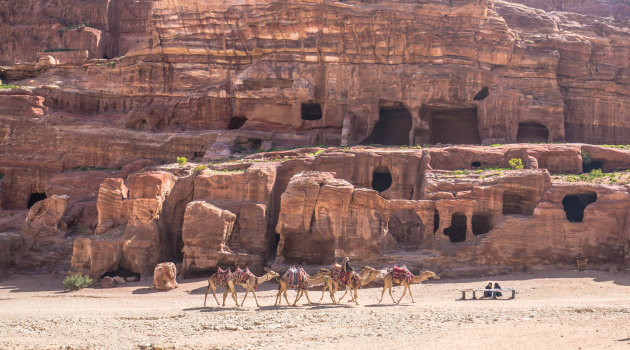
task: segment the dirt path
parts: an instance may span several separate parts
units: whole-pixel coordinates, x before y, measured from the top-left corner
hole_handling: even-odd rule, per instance
[[[381,288],[367,288],[359,291],[359,307],[345,302],[341,305],[332,305],[327,295],[322,304],[294,307],[274,307],[276,284],[263,285],[257,294],[262,307],[257,309],[253,298],[249,296],[243,308],[236,308],[232,299],[228,298],[226,308],[218,307],[210,294],[208,301],[209,307],[202,307],[206,281],[201,279],[180,281],[181,287],[169,292],[156,292],[150,288],[150,282],[129,283],[122,288],[106,289],[91,288],[69,293],[59,291],[63,276],[15,276],[0,283],[0,349],[108,349],[169,348],[333,349],[413,348],[432,349],[481,349],[496,348],[527,349],[544,348],[567,349],[630,349],[630,275],[626,273],[559,271],[545,273],[504,276],[491,279],[506,287],[514,287],[519,291],[515,300],[491,300],[459,301],[460,289],[483,287],[490,279],[446,279],[413,286],[415,305],[406,296],[401,305],[393,305],[386,295],[382,305],[377,304]],[[313,301],[319,300],[321,292],[313,289],[310,294]],[[396,286],[395,297],[400,295],[402,288]],[[296,293],[288,292],[291,303]],[[243,294],[240,288],[239,301]]]

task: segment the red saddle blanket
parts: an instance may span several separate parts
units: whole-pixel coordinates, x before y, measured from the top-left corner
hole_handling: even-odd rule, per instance
[[[232,278],[235,283],[246,283],[248,279],[249,279],[253,277],[255,280],[255,276],[250,271],[247,267],[246,269],[237,268],[234,272]]]
[[[301,289],[308,288],[308,279],[311,277],[303,270],[305,269],[301,268],[290,267],[285,273],[283,277],[287,282],[289,288],[297,288]]]
[[[220,268],[218,268],[216,281],[217,281],[217,285],[222,286],[226,286],[229,279],[232,278],[232,273],[230,269],[230,268],[223,270]]]
[[[392,276],[394,280],[402,281],[404,280],[408,281],[412,280],[414,276],[413,275],[405,266],[401,267],[395,266],[394,267],[392,271]]]
[[[351,279],[355,281],[355,283],[359,281],[359,277],[357,273],[353,271],[348,272],[344,272],[341,266],[335,263],[331,270],[331,275],[332,279],[338,283],[340,287],[345,288],[348,284]]]

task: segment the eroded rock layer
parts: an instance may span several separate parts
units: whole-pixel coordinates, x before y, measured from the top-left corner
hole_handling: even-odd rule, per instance
[[[345,254],[352,257],[456,269],[468,266],[511,266],[570,262],[573,255],[588,254],[595,264],[621,263],[627,258],[626,190],[618,181],[609,186],[561,176],[597,169],[607,172],[630,169],[628,151],[587,144],[626,144],[630,138],[629,99],[630,7],[621,1],[455,0],[442,1],[222,0],[89,0],[7,1],[0,6],[0,80],[5,83],[0,90],[0,206],[28,219],[24,228],[0,221],[4,247],[21,247],[18,253],[1,253],[4,262],[35,267],[64,263],[73,244],[73,269],[95,276],[120,268],[147,274],[161,261],[181,261],[184,275],[223,264],[262,267],[266,261],[328,263]],[[203,163],[275,148],[318,145],[338,146],[369,145],[425,146],[421,149],[307,149],[250,156],[247,161],[202,167],[165,165],[181,157]],[[520,158],[526,170],[508,174],[483,168],[506,167],[513,158]],[[510,146],[480,147],[498,143],[521,143]],[[205,231],[205,222],[214,222],[212,230]],[[482,171],[477,177],[461,171]],[[539,147],[532,143],[560,143]],[[597,224],[607,229],[596,233]]]

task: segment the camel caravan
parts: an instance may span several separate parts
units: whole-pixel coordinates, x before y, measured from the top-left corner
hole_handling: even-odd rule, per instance
[[[345,258],[342,264],[336,264],[330,269],[322,268],[312,277],[301,267],[291,267],[282,275],[270,270],[260,277],[256,276],[247,269],[236,269],[233,273],[229,268],[225,270],[219,268],[208,280],[208,286],[205,293],[204,306],[206,306],[208,294],[211,290],[218,305],[224,306],[229,292],[238,307],[243,305],[250,291],[258,307],[260,307],[255,290],[261,284],[276,278],[278,284],[275,305],[281,305],[283,296],[287,305],[291,305],[286,294],[289,289],[295,289],[297,293],[292,305],[296,306],[302,296],[306,297],[308,305],[312,305],[308,292],[309,288],[315,285],[323,284],[321,302],[324,298],[327,290],[334,305],[341,301],[349,292],[350,296],[350,301],[358,305],[358,290],[378,277],[384,274],[382,294],[378,303],[382,303],[384,292],[388,290],[393,302],[399,304],[408,290],[412,301],[415,303],[410,285],[430,279],[440,279],[435,273],[430,271],[424,271],[419,276],[415,276],[405,267],[394,266],[394,268],[384,272],[366,265],[358,274],[348,263],[348,258]],[[392,294],[392,287],[394,283],[404,287],[402,296],[396,301]],[[239,305],[237,294],[235,289],[236,285],[245,288],[245,295]],[[217,286],[225,287],[222,305],[215,294]],[[344,292],[340,299],[335,299],[335,294],[343,288]]]

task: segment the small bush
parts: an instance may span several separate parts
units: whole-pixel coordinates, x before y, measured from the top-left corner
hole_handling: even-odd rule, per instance
[[[208,167],[205,165],[199,165],[195,167],[194,170],[197,173],[199,173],[206,169]]]
[[[110,67],[114,68],[112,67],[115,67],[116,63],[116,62],[111,61],[104,64],[107,66]]]
[[[604,177],[604,174],[601,169],[594,169],[590,171],[588,175],[589,178],[595,178]]]
[[[77,290],[88,287],[93,281],[90,277],[86,275],[77,274],[68,276],[64,279],[63,284],[64,289],[71,290]]]
[[[1,84],[0,82],[0,89],[14,89],[19,87],[17,85],[5,84]]]
[[[177,163],[182,166],[186,164],[187,162],[188,161],[186,157],[177,157]]]
[[[509,163],[510,168],[514,170],[520,170],[524,168],[521,158],[512,158],[511,160],[510,158],[508,165]]]

